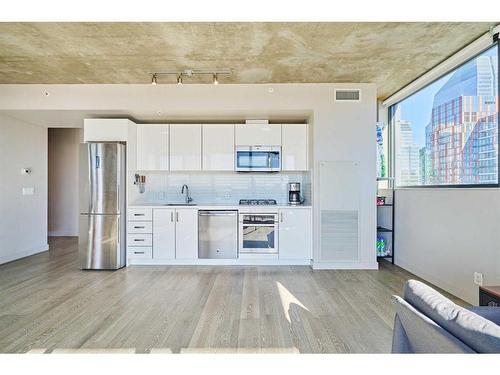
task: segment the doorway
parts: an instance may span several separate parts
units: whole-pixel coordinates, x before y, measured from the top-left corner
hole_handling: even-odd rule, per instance
[[[73,237],[78,236],[78,216],[79,212],[78,179],[78,174],[79,145],[82,141],[83,137],[83,131],[79,128],[48,128],[48,237]]]

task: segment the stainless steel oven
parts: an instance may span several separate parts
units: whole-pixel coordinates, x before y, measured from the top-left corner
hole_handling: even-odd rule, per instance
[[[240,229],[239,232],[239,254],[278,254],[278,213],[240,213],[239,218]]]
[[[281,146],[237,146],[235,149],[235,171],[244,172],[277,172],[281,170]]]

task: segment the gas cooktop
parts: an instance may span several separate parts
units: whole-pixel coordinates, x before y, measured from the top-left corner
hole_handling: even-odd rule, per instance
[[[272,199],[242,199],[239,201],[239,205],[245,205],[258,206],[271,205],[275,205],[277,204],[276,200]]]

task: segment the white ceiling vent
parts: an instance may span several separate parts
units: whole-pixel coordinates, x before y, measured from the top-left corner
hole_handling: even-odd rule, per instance
[[[358,89],[335,89],[335,101],[350,102],[359,102],[361,99],[361,91]]]

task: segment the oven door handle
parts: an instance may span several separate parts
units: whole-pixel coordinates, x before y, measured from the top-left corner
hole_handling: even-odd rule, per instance
[[[259,227],[275,227],[276,225],[276,223],[268,224],[262,224],[248,223],[244,223],[243,221],[242,225],[244,226]]]

